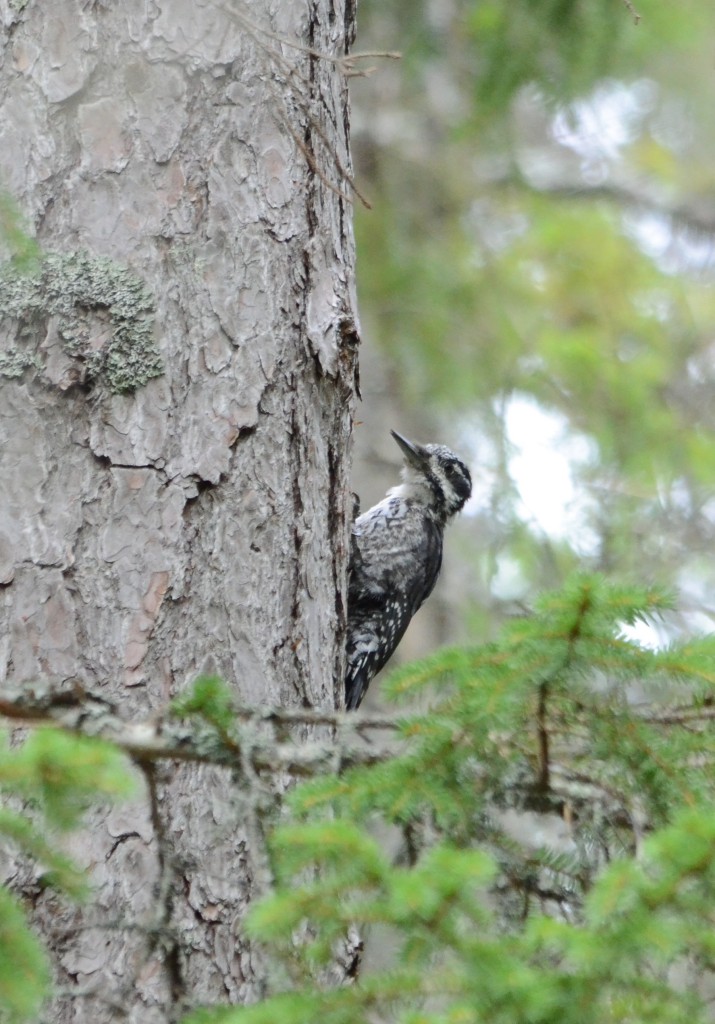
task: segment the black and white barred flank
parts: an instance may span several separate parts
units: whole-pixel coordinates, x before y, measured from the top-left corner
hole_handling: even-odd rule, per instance
[[[431,444],[423,446],[414,444],[392,431],[393,436],[405,456],[402,483],[390,490],[382,501],[357,518],[352,529],[352,543],[348,598],[348,617],[346,707],[353,710],[360,705],[371,680],[387,662],[399,643],[412,617],[432,591],[441,568],[444,528],[448,520],[461,510],[471,493],[471,475],[463,462],[448,447]]]

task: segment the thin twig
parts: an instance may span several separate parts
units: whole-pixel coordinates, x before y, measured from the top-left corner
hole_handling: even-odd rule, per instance
[[[632,0],[623,0],[624,5],[630,13],[633,19],[635,25],[638,25],[641,19],[641,16],[636,9],[631,1]]]
[[[379,716],[372,718],[341,712],[311,712],[276,708],[266,711],[237,708],[237,728],[222,736],[215,727],[200,719],[183,722],[169,715],[139,722],[128,722],[122,719],[114,706],[90,693],[70,694],[48,690],[31,696],[24,694],[0,698],[0,716],[25,727],[51,726],[81,736],[102,739],[113,744],[141,765],[164,760],[218,765],[241,772],[249,757],[253,773],[272,773],[287,772],[295,776],[306,777],[384,761],[395,754],[394,745],[375,747],[353,742],[351,736],[372,728],[396,730],[400,720]],[[277,725],[333,725],[337,732],[335,740],[279,743],[266,727]]]
[[[339,198],[348,203],[351,202],[350,197],[330,181],[320,167],[314,155],[309,148],[300,138],[288,122],[285,124],[296,145],[303,154],[310,168],[318,177],[329,190],[336,194]]]
[[[216,6],[240,23],[252,36],[256,43],[284,73],[287,80],[297,81],[308,94],[315,84],[301,74],[295,65],[290,64],[279,50],[267,44],[260,36],[276,41],[313,58],[332,63],[347,77],[368,76],[375,68],[359,69],[355,67],[357,61],[368,58],[381,57],[400,60],[401,55],[395,52],[354,54],[335,57],[293,41],[254,22],[238,11],[221,5]],[[359,189],[352,176],[341,161],[334,145],[330,142],[315,118],[311,114],[309,97],[302,94],[299,86],[297,95],[311,129],[320,136],[340,175],[365,207],[372,210],[372,205]],[[315,155],[292,128],[289,114],[280,95],[274,92],[278,106],[282,109],[285,123],[295,143],[305,157],[310,168],[328,188],[346,202],[351,202],[350,197],[330,182],[320,167]]]
[[[372,204],[359,189],[352,176],[343,165],[335,149],[318,123],[309,115],[309,123],[311,130],[315,131],[323,142],[331,156],[341,176],[345,179],[352,190],[366,209],[372,210]]]
[[[651,724],[667,725],[686,724],[696,724],[715,719],[715,707],[688,707],[684,708],[675,708],[662,712],[650,712],[638,716],[638,720]]]
[[[273,40],[316,59],[334,64],[347,77],[368,75],[373,69],[367,69],[363,71],[355,70],[355,64],[361,60],[377,58],[396,60],[401,60],[401,53],[394,51],[375,51],[336,56],[331,55],[294,41],[254,22],[244,14],[232,8],[218,4],[214,5],[236,20],[254,36],[261,35]],[[265,50],[265,44],[256,39]]]

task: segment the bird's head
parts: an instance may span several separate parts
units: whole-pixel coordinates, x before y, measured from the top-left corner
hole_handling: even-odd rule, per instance
[[[428,502],[434,510],[438,517],[445,521],[460,511],[470,496],[472,488],[471,476],[468,468],[455,453],[445,446],[433,444],[421,445],[413,443],[394,431],[390,432],[403,453],[405,460],[405,467],[402,473],[404,484],[416,497],[421,493],[428,495]]]

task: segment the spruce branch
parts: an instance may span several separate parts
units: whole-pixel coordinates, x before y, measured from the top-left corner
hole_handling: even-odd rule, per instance
[[[109,741],[141,765],[166,760],[210,764],[231,768],[241,773],[247,750],[252,770],[260,773],[285,771],[299,777],[309,777],[327,772],[339,773],[347,768],[378,763],[394,755],[395,749],[383,744],[378,747],[354,741],[372,730],[396,731],[400,720],[386,716],[360,716],[341,713],[277,708],[263,709],[235,708],[237,728],[226,730],[196,717],[187,723],[167,713],[139,722],[131,722],[122,718],[117,707],[97,694],[82,690],[60,691],[36,685],[32,691],[4,695],[0,700],[0,716],[15,724],[31,728],[50,726],[75,734]],[[336,731],[336,739],[276,742],[271,726],[284,728],[297,725],[332,726]]]

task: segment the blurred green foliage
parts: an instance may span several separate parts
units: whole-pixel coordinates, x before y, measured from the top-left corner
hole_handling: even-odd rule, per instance
[[[489,634],[501,617],[492,582],[501,563],[514,567],[512,593],[526,600],[542,586],[556,584],[580,562],[602,571],[647,572],[649,580],[692,588],[691,604],[715,589],[715,574],[704,569],[703,556],[713,545],[712,513],[707,503],[715,487],[715,418],[709,398],[715,379],[711,348],[715,301],[712,285],[715,245],[711,171],[715,138],[707,108],[715,9],[697,0],[676,10],[655,0],[632,4],[641,17],[635,25],[631,5],[590,0],[378,4],[368,0],[361,6],[362,46],[404,49],[403,66],[381,68],[379,87],[355,85],[357,176],[376,203],[372,211],[356,209],[359,290],[367,346],[378,346],[392,390],[384,398],[408,420],[413,409],[422,434],[473,444],[474,475],[489,488],[463,549],[482,585],[471,588],[477,611],[464,613],[473,627]],[[523,517],[507,421],[513,398],[526,398],[565,424],[565,437],[578,436],[591,443],[591,456],[572,470],[579,494],[588,500],[580,525],[556,537]],[[381,396],[364,389],[364,419]]]
[[[13,799],[0,807],[0,835],[17,854],[37,861],[42,869],[39,879],[41,886],[54,888],[74,899],[82,899],[87,883],[83,872],[62,851],[61,833],[77,827],[84,812],[92,803],[127,796],[131,789],[125,758],[109,745],[71,735],[49,728],[35,730],[21,745],[10,746],[5,735],[0,733],[0,796]],[[0,1020],[9,1024],[36,1019],[42,1003],[49,993],[49,966],[43,949],[32,933],[18,899],[0,886]]]
[[[190,688],[172,701],[170,707],[171,714],[178,718],[196,717],[215,728],[220,735],[226,737],[235,720],[234,701],[230,690],[218,676],[200,676],[195,680]]]
[[[651,620],[670,605],[669,595],[580,576],[540,600],[534,613],[508,626],[496,642],[468,650],[445,651],[392,677],[393,698],[434,686],[433,705],[427,714],[405,714],[401,727],[405,751],[391,761],[302,785],[290,798],[295,820],[276,829],[271,845],[276,887],[250,914],[248,932],[281,960],[268,998],[255,1007],[199,1011],[187,1019],[192,1024],[326,1021],[342,1024],[384,1020],[425,1024],[490,1021],[506,1024],[709,1021],[707,983],[715,966],[711,917],[715,890],[713,734],[708,721],[715,682],[715,643],[710,639],[656,653],[624,635],[624,629]],[[353,983],[335,986],[328,968],[355,922],[364,928],[388,930],[390,949]],[[506,811],[537,811],[568,820],[570,840],[564,849],[514,838]],[[404,846],[395,860],[372,834],[378,821],[400,831]]]
[[[581,96],[606,76],[638,73],[642,64],[667,49],[673,60],[687,59],[701,32],[712,26],[707,5],[696,0],[688,0],[675,12],[657,0],[629,3],[604,0],[517,0],[509,5],[499,0],[461,0],[445,5],[429,0],[395,0],[387,6],[376,0],[363,0],[360,10],[361,32],[376,37],[399,25],[396,36],[405,55],[407,74],[417,82],[426,64],[447,54],[458,71],[460,85],[472,105],[472,115],[478,118],[503,115],[521,87],[536,85],[553,102]]]

